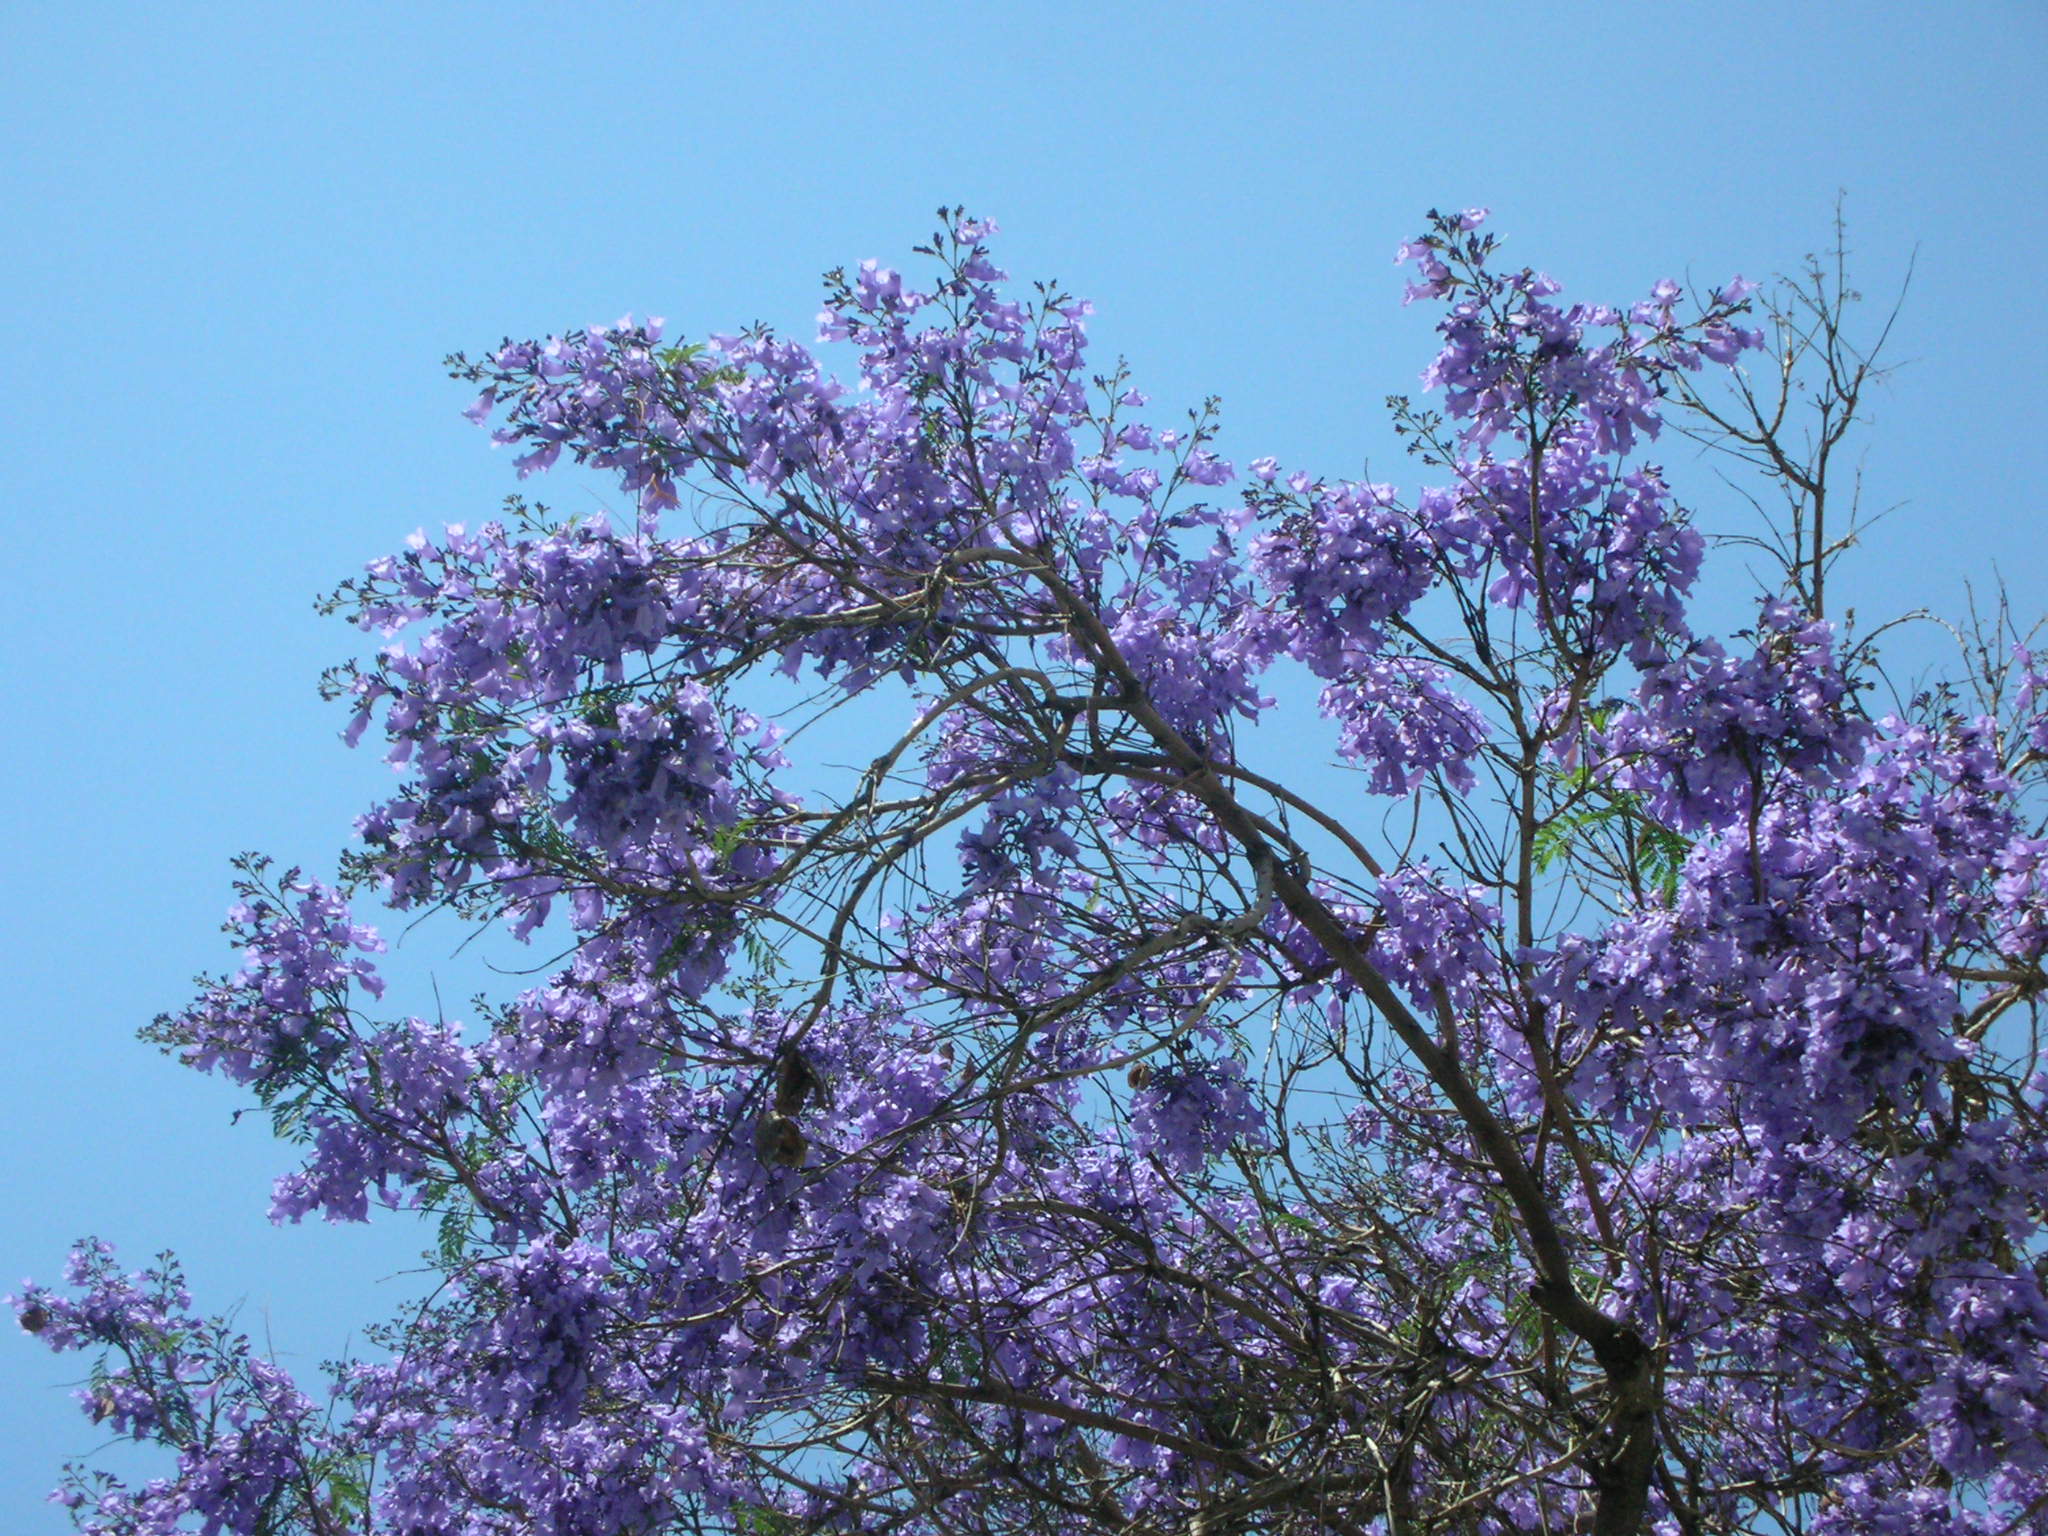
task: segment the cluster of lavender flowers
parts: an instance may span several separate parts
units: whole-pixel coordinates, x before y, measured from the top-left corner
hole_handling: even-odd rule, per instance
[[[332,680],[402,773],[332,885],[248,861],[230,924],[244,963],[150,1036],[252,1091],[307,1150],[274,1190],[275,1218],[361,1221],[377,1206],[438,1215],[440,1288],[312,1395],[192,1306],[174,1264],[127,1276],[101,1244],[13,1302],[30,1334],[95,1358],[86,1411],[176,1461],[146,1486],[78,1470],[60,1495],[95,1536],[813,1532],[1758,1532],[1988,1536],[2048,1523],[2048,1086],[2028,1024],[2048,980],[2048,846],[2033,789],[2048,758],[2048,683],[2024,653],[2004,711],[1870,719],[1828,623],[1778,596],[1744,636],[1696,634],[1687,610],[1706,546],[1646,451],[1679,389],[1762,344],[1741,279],[1694,301],[1667,282],[1631,308],[1562,303],[1550,277],[1501,267],[1476,211],[1407,243],[1411,298],[1441,305],[1440,410],[1398,416],[1437,482],[1416,495],[1219,458],[1212,411],[1160,428],[1124,373],[1089,370],[1085,304],[1052,287],[1014,294],[988,251],[994,227],[954,213],[926,247],[926,285],[872,263],[830,278],[816,351],[762,329],[679,346],[631,320],[456,362],[523,476],[568,458],[617,475],[629,515],[556,524],[535,510],[413,541],[335,598],[379,649]],[[465,1026],[383,1014],[378,939],[348,905],[366,891],[397,913],[441,909],[561,948],[555,973]],[[800,755],[806,725],[844,706],[868,733],[854,769]],[[1319,691],[1323,743],[1260,735],[1279,688]],[[1355,772],[1288,778],[1311,751]]]

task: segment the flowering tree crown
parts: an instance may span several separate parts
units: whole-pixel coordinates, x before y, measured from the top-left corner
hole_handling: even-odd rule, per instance
[[[363,1220],[377,1204],[435,1213],[443,1284],[315,1397],[192,1307],[173,1261],[130,1275],[97,1243],[14,1303],[29,1332],[99,1359],[84,1404],[119,1433],[172,1448],[175,1471],[142,1487],[80,1470],[62,1494],[91,1533],[1116,1532],[1955,1532],[2011,1532],[2048,1518],[2048,1138],[2030,1029],[2048,935],[2047,843],[2028,792],[2048,754],[2048,692],[2027,651],[1987,663],[1981,709],[1943,693],[1874,719],[1868,656],[1826,618],[1825,460],[1798,456],[1783,408],[1807,383],[1850,408],[1872,367],[1842,340],[1838,289],[1794,287],[1757,329],[1754,285],[1569,306],[1548,276],[1501,266],[1478,211],[1439,217],[1402,249],[1411,300],[1441,307],[1433,409],[1394,407],[1433,483],[1418,494],[1220,458],[1212,410],[1160,428],[1126,375],[1088,362],[1084,302],[1005,287],[984,223],[951,213],[913,279],[872,263],[829,279],[818,352],[762,329],[679,346],[632,320],[454,361],[524,476],[569,458],[617,477],[627,516],[560,523],[518,502],[504,521],[417,537],[334,599],[383,649],[331,678],[403,779],[361,822],[339,886],[247,859],[230,925],[244,964],[149,1032],[191,1065],[245,1084],[307,1149],[273,1194],[277,1219]],[[1668,418],[1750,460],[1788,496],[1784,580],[1743,633],[1716,639],[1688,616],[1706,545],[1647,452]],[[402,914],[444,908],[562,951],[548,979],[463,1025],[388,1014],[359,892]],[[803,733],[834,710],[866,733],[859,766],[832,777]],[[1258,730],[1290,674],[1315,694],[1323,740]]]

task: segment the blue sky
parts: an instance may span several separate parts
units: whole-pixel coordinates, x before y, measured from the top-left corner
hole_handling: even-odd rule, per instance
[[[1911,364],[1879,398],[1864,446],[1867,505],[1901,505],[1842,579],[1864,615],[1959,606],[1965,582],[2003,569],[2023,606],[2042,607],[2042,501],[2033,475],[2048,320],[2031,267],[2044,247],[2048,12],[2037,3],[1444,4],[564,5],[128,6],[18,0],[0,16],[0,309],[14,360],[1,381],[7,731],[0,741],[8,877],[0,883],[0,1284],[56,1275],[69,1240],[93,1231],[135,1258],[176,1245],[205,1306],[232,1306],[290,1362],[306,1367],[403,1299],[423,1234],[405,1227],[271,1229],[266,1185],[288,1160],[226,1090],[163,1062],[132,1031],[229,958],[217,938],[231,852],[255,847],[323,871],[387,771],[342,747],[313,682],[351,643],[309,600],[419,525],[483,519],[514,484],[439,365],[450,350],[652,311],[679,336],[766,319],[808,336],[822,269],[871,255],[900,261],[950,202],[1001,220],[1004,264],[1094,297],[1098,350],[1124,354],[1161,404],[1223,397],[1226,454],[1406,480],[1381,400],[1412,385],[1430,350],[1427,315],[1402,309],[1391,252],[1430,206],[1490,205],[1509,250],[1588,298],[1633,298],[1658,276],[1766,276],[1825,243],[1841,191],[1863,285],[1887,296],[1920,252],[1896,347]],[[97,1443],[65,1397],[76,1366],[0,1334],[0,1520],[30,1536],[64,1527],[39,1501],[59,1462]],[[426,935],[405,950],[420,1009],[467,994],[475,976]],[[1671,477],[1709,519],[1739,515],[1708,469],[1673,446]],[[564,510],[600,505],[596,490],[565,480],[545,491]]]

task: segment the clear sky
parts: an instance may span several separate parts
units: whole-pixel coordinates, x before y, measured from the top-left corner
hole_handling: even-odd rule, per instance
[[[1588,298],[1631,299],[1658,276],[1768,276],[1825,243],[1841,191],[1864,286],[1887,295],[1920,252],[1896,350],[1908,360],[1865,438],[1867,503],[1901,506],[1844,579],[1864,613],[1959,606],[1965,581],[2003,569],[2024,608],[2048,606],[2036,447],[2048,322],[2033,265],[2046,245],[2048,10],[2037,0],[1497,4],[663,4],[115,5],[18,0],[0,10],[0,320],[14,361],[0,378],[5,879],[0,881],[0,1287],[56,1275],[69,1240],[92,1231],[136,1258],[176,1245],[204,1306],[232,1306],[293,1365],[308,1367],[410,1291],[400,1271],[425,1240],[403,1223],[274,1231],[264,1218],[269,1178],[288,1164],[257,1116],[231,1127],[234,1096],[159,1059],[132,1031],[229,959],[216,934],[232,851],[256,847],[323,872],[387,770],[342,748],[313,682],[352,639],[309,600],[419,525],[487,518],[513,483],[439,365],[446,352],[641,312],[685,335],[767,319],[808,337],[822,269],[868,256],[900,261],[950,202],[1001,221],[1003,264],[1095,298],[1100,352],[1125,354],[1161,405],[1222,396],[1228,456],[1405,480],[1380,402],[1412,385],[1430,350],[1427,316],[1402,309],[1391,252],[1430,206],[1490,205],[1509,250]],[[66,1396],[74,1364],[0,1334],[0,1526],[32,1536],[64,1528],[38,1501],[60,1462],[97,1442]],[[439,979],[453,1011],[472,977],[420,942],[406,952],[423,1012]],[[1673,447],[1671,476],[1704,513],[1734,517],[1710,472]],[[567,481],[545,489],[564,510],[599,502]]]

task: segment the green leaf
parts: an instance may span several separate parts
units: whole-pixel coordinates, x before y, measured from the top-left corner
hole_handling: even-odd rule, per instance
[[[796,1522],[784,1513],[765,1506],[739,1504],[733,1507],[734,1530],[752,1536],[782,1536],[796,1529]]]
[[[369,1505],[368,1458],[351,1458],[324,1469],[326,1502],[329,1514],[345,1522],[366,1513]]]

